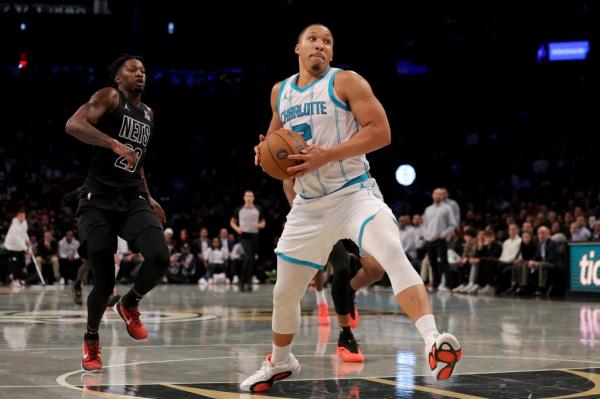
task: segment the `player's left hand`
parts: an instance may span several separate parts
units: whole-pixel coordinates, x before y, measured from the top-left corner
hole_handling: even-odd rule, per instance
[[[287,168],[287,171],[291,178],[297,178],[317,169],[330,161],[328,149],[313,145],[309,145],[308,147],[302,150],[300,154],[289,155],[287,158],[302,161],[299,165]]]
[[[159,218],[162,224],[166,224],[166,215],[160,204],[152,198],[150,196],[149,201],[149,202],[154,212]]]

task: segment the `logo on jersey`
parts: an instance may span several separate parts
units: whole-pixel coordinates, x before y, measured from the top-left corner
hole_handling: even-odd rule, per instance
[[[151,120],[149,113],[148,114],[147,110],[144,110],[144,114],[145,118],[149,121]]]
[[[308,115],[327,115],[327,107],[325,101],[311,101],[303,104],[297,105],[292,106],[282,111],[280,117],[283,124],[293,119]]]
[[[125,111],[130,111],[128,107],[127,103],[125,103],[124,108]]]
[[[124,114],[122,125],[119,132],[119,137],[141,144],[146,147],[150,137],[150,126],[142,122],[136,120]]]

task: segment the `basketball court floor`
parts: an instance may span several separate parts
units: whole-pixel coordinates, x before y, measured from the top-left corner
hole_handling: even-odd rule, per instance
[[[72,303],[70,289],[56,287],[16,289],[0,288],[0,398],[211,398],[465,398],[600,398],[600,303],[591,302],[460,296],[434,294],[432,298],[439,329],[452,332],[462,341],[464,356],[455,376],[447,382],[434,383],[426,368],[423,343],[411,322],[399,311],[389,289],[372,288],[357,295],[362,320],[355,333],[366,356],[365,364],[342,363],[335,355],[337,334],[332,313],[332,327],[318,327],[314,295],[311,291],[304,297],[302,326],[292,349],[304,367],[298,378],[276,384],[268,394],[256,395],[242,394],[237,390],[238,383],[257,368],[270,350],[271,303],[272,285],[255,286],[253,293],[241,293],[230,287],[220,286],[204,289],[194,286],[158,286],[142,303],[142,318],[149,331],[149,341],[140,343],[132,340],[114,314],[108,312],[100,330],[105,369],[102,374],[85,374],[80,370],[81,342],[85,319],[85,309]],[[118,287],[124,293],[127,287]]]

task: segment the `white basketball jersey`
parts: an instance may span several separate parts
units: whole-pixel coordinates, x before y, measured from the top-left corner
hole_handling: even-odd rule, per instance
[[[336,68],[330,68],[320,78],[303,88],[297,86],[298,73],[292,76],[282,82],[278,96],[278,112],[284,128],[300,132],[308,144],[312,144],[323,147],[330,147],[347,141],[359,130],[359,126],[348,105],[340,101],[334,90],[334,80],[337,73],[342,70]],[[354,183],[366,180],[369,167],[365,154],[340,161],[330,162],[316,170],[296,179],[294,190],[305,199],[321,197]]]

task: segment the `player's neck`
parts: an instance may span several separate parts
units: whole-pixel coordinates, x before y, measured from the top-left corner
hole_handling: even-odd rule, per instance
[[[140,106],[141,102],[141,94],[140,92],[136,93],[133,93],[120,87],[119,88],[119,89],[124,95],[129,102],[138,107]]]
[[[314,71],[307,69],[301,68],[297,80],[296,85],[301,88],[306,86],[319,79],[328,71],[329,67],[328,67],[323,70],[319,71]]]

